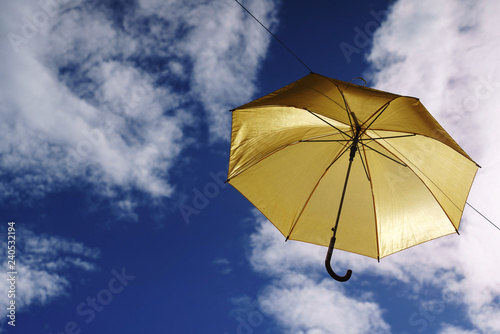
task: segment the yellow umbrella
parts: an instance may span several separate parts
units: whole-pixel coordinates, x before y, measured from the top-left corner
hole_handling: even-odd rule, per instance
[[[378,259],[407,248],[458,231],[463,210],[478,166],[435,120],[417,98],[402,96],[336,80],[312,72],[302,79],[259,99],[232,110],[232,130],[228,182],[238,190],[275,225],[286,238],[329,247],[325,263],[330,276],[341,281],[347,281],[352,273],[350,269],[345,276],[337,276],[330,267],[330,260],[334,246],[339,249]]]

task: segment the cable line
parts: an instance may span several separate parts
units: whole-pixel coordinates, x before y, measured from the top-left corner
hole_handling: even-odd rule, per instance
[[[244,6],[237,0],[234,0],[252,17],[270,34],[297,59],[302,65],[308,69],[310,73],[315,73],[290,49],[274,34],[262,23]]]
[[[465,203],[480,215],[491,224],[499,230],[500,230],[500,227],[499,227],[496,225],[489,219],[485,216],[479,211],[470,204],[467,202]]]

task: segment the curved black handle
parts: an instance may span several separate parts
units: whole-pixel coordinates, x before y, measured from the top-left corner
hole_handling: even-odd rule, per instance
[[[335,273],[331,267],[331,259],[334,247],[335,241],[336,240],[335,236],[332,236],[328,250],[325,261],[325,266],[327,271],[331,277],[338,281],[343,282],[349,280],[352,274],[352,270],[348,269],[347,273],[343,276],[340,276]]]

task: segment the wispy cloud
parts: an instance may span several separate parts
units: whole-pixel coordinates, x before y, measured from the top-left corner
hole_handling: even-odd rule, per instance
[[[99,249],[89,247],[79,242],[58,236],[43,234],[39,235],[27,228],[16,228],[16,238],[23,241],[16,244],[16,250],[15,257],[17,274],[15,284],[15,299],[0,298],[0,307],[5,311],[10,300],[15,300],[16,312],[23,312],[33,305],[46,305],[56,299],[68,294],[72,283],[72,276],[76,273],[89,272],[97,270],[96,260],[102,255]],[[4,278],[0,283],[0,291],[9,291],[9,282]],[[1,265],[4,273],[11,271],[7,267],[7,260]],[[8,249],[4,238],[0,243],[0,247]],[[4,323],[8,318],[2,317],[0,324]]]
[[[214,260],[213,263],[217,268],[218,266],[218,271],[219,273],[224,275],[229,274],[232,270],[232,268],[228,259],[224,258],[218,258]]]
[[[201,1],[163,1],[145,0],[132,3],[120,3],[119,8],[114,5],[87,0],[70,4],[65,1],[48,0],[9,4],[1,12],[3,43],[0,53],[1,62],[0,125],[3,140],[0,145],[1,195],[15,201],[38,197],[71,185],[90,184],[97,193],[116,199],[126,210],[133,210],[134,204],[123,193],[136,190],[154,198],[171,197],[174,190],[168,174],[184,148],[196,141],[186,133],[186,129],[210,129],[210,140],[229,140],[230,115],[227,110],[251,97],[255,89],[254,81],[259,65],[267,50],[270,37],[258,30],[249,28],[255,24],[241,10],[225,0]],[[249,2],[248,6],[268,24],[274,23],[274,0]]]
[[[448,325],[444,327],[443,328],[439,333],[440,334],[478,334],[480,333],[476,330],[467,330],[459,328],[455,326]]]

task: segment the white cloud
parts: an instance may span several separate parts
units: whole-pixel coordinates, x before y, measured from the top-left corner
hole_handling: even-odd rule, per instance
[[[447,325],[438,333],[441,334],[480,334],[478,331],[474,330],[467,330],[456,327],[451,325]]]
[[[316,334],[339,333],[386,333],[390,332],[390,327],[382,318],[382,311],[377,303],[360,298],[349,297],[345,292],[338,288],[338,282],[328,279],[317,282],[308,278],[304,275],[297,275],[292,282],[285,282],[281,280],[266,289],[265,293],[259,297],[259,303],[266,314],[271,315],[283,329],[285,333],[303,333]]]
[[[257,217],[257,231],[251,235],[251,250],[250,261],[253,269],[271,278],[272,282],[264,288],[258,297],[258,304],[261,311],[266,315],[270,317],[282,328],[285,333],[305,333],[312,334],[335,333],[386,333],[390,332],[390,327],[383,319],[383,311],[379,305],[373,301],[369,293],[365,293],[355,296],[341,285],[330,278],[325,278],[323,263],[326,250],[322,247],[293,241],[285,243],[283,237],[274,226],[261,217]]]
[[[500,99],[500,47],[497,42],[500,37],[497,27],[497,18],[500,13],[500,2],[487,0],[479,1],[419,1],[401,0],[394,5],[388,19],[375,34],[373,49],[368,58],[377,71],[372,76],[375,87],[407,95],[418,96],[427,108],[459,143],[483,168],[479,170],[468,201],[496,223],[500,222],[500,213],[495,209],[500,198],[500,177],[496,171],[499,158],[495,144],[500,138],[497,128],[500,121],[497,110]],[[493,227],[470,208],[466,207],[459,238],[443,238],[387,259],[409,277],[431,283],[445,291],[451,291],[459,295],[458,301],[466,308],[469,319],[479,331],[487,333],[500,331],[500,304],[500,272],[498,261],[500,232]],[[439,280],[444,274],[449,279],[445,282]]]
[[[188,38],[182,46],[193,59],[193,82],[194,94],[199,94],[201,100],[208,109],[212,126],[210,130],[217,136],[229,138],[230,113],[227,111],[237,106],[243,97],[250,99],[255,91],[254,81],[256,77],[257,71],[248,71],[248,69],[258,69],[264,55],[261,50],[266,50],[270,41],[268,33],[263,29],[245,12],[237,7],[221,11],[218,7],[206,8],[199,6],[192,14],[189,19],[191,25],[198,21],[199,29]],[[272,27],[271,23],[276,23],[270,18],[268,13],[276,14],[273,11],[274,4],[269,1],[261,1],[258,5],[248,4],[249,10],[266,25]],[[230,35],[226,35],[228,31],[232,31]],[[199,17],[204,17],[200,22]]]
[[[71,286],[71,276],[75,273],[88,272],[98,270],[94,261],[100,257],[100,250],[88,247],[81,243],[63,238],[58,236],[38,235],[26,228],[16,229],[16,238],[24,242],[16,244],[15,263],[15,268],[17,272],[15,284],[15,295],[16,315],[27,310],[32,305],[47,305],[55,299],[67,295]],[[6,296],[0,298],[0,308],[5,311],[11,299]],[[9,291],[9,281],[3,278],[0,282],[0,290],[5,292]],[[2,267],[4,273],[10,272],[7,261],[4,261]],[[7,249],[6,240],[0,241],[0,245],[3,249]],[[2,317],[0,324],[4,323],[8,318]]]
[[[269,38],[240,8],[225,0],[201,1],[140,1],[136,7],[126,7],[119,13],[98,2],[84,1],[76,3],[59,0],[46,0],[41,2],[33,1],[5,6],[0,15],[3,40],[0,56],[3,65],[0,71],[0,130],[3,139],[0,145],[0,169],[5,177],[0,178],[0,195],[18,201],[42,196],[72,184],[89,182],[99,194],[112,197],[134,218],[133,209],[135,205],[122,191],[139,190],[154,198],[171,197],[174,190],[169,179],[169,171],[185,147],[195,141],[185,135],[185,127],[209,127],[212,140],[229,139],[230,117],[229,109],[250,99],[255,89],[253,82],[261,61],[267,50]],[[273,22],[275,1],[251,1],[248,6],[267,23]]]

